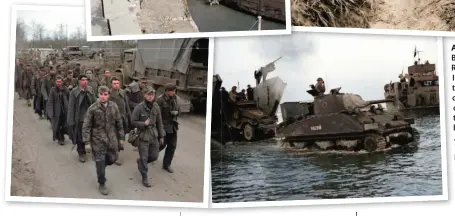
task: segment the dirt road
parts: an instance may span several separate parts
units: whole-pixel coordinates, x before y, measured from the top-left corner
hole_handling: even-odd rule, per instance
[[[77,154],[75,150],[71,152],[72,145],[68,139],[65,146],[60,146],[52,141],[52,136],[49,122],[45,120],[39,120],[30,107],[26,106],[24,100],[15,99],[14,106],[13,135],[13,159],[11,196],[31,196],[77,198],[94,198],[132,200],[165,201],[203,202],[205,121],[203,117],[193,116],[185,116],[181,118],[180,123],[179,141],[173,162],[174,173],[170,174],[161,169],[164,151],[160,153],[159,160],[149,165],[149,176],[151,180],[152,188],[144,188],[141,183],[141,177],[137,169],[136,159],[138,154],[129,143],[125,145],[125,151],[119,152],[124,165],[120,166],[115,165],[108,167],[106,171],[107,185],[110,191],[109,196],[104,196],[99,193],[97,187],[95,167],[90,154],[86,163],[78,162]]]
[[[399,29],[422,30],[429,30],[448,31],[452,30],[444,18],[443,10],[445,10],[445,6],[450,1],[448,0],[382,0],[382,3],[377,5],[378,9],[377,19],[371,23],[371,28],[390,29]]]

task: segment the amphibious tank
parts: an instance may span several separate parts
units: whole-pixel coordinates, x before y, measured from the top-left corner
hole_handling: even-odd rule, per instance
[[[400,80],[396,82],[391,82],[384,86],[384,98],[394,100],[398,103],[392,104],[387,102],[387,109],[390,111],[422,110],[430,109],[431,110],[439,110],[439,82],[435,64],[430,64],[428,60],[422,64],[415,60],[414,65],[408,67],[408,73],[399,75]]]
[[[331,89],[329,94],[319,95],[317,91],[313,89],[306,91],[314,97],[314,101],[310,102],[296,103],[287,103],[280,105],[283,116],[283,122],[278,125],[276,129],[276,135],[282,142],[282,144],[286,144],[292,148],[302,148],[310,150],[338,150],[359,151],[364,150],[371,152],[379,150],[383,150],[395,144],[402,145],[406,145],[417,139],[419,135],[416,129],[411,126],[415,120],[411,118],[405,118],[397,114],[391,114],[385,111],[381,104],[394,101],[388,100],[382,100],[364,101],[358,94],[344,93],[340,93],[341,88]]]

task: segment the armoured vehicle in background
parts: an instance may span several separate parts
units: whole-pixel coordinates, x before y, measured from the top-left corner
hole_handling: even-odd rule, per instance
[[[120,77],[124,85],[130,84],[134,78],[146,77],[149,85],[156,89],[158,95],[164,93],[164,85],[171,83],[176,85],[177,89],[177,99],[182,112],[200,112],[205,113],[206,109],[207,87],[208,61],[208,56],[209,38],[192,38],[190,39],[171,39],[149,40],[141,40],[137,41],[136,48],[123,50],[121,56],[121,67],[115,70],[115,75]]]
[[[229,96],[227,91],[224,92],[220,90],[222,81],[219,75],[214,75],[214,93],[212,103],[212,137],[217,137],[218,141],[223,142],[227,139],[233,141],[258,141],[275,137],[275,131],[278,121],[276,114],[286,85],[279,77],[275,77],[265,80],[253,88],[255,100],[232,101],[228,100]]]
[[[431,64],[427,61],[423,64],[422,64],[415,60],[414,65],[408,67],[408,74],[400,74],[400,81],[384,85],[384,95],[386,99],[396,100],[398,104],[387,103],[387,109],[391,111],[399,111],[421,109],[435,109],[439,110],[439,81],[435,64]]]
[[[278,125],[276,130],[277,138],[281,139],[283,145],[287,145],[293,148],[301,148],[310,151],[340,150],[355,151],[359,151],[363,150],[370,152],[383,150],[395,144],[402,145],[408,144],[415,140],[419,137],[417,130],[410,126],[415,123],[413,118],[405,118],[400,115],[391,114],[385,111],[381,104],[387,102],[393,102],[389,100],[384,100],[364,101],[359,95],[339,92],[341,88],[331,89],[330,94],[318,95],[317,91],[313,89],[306,91],[315,98],[313,102],[293,103],[285,103],[281,105],[281,110],[283,117],[283,122]]]

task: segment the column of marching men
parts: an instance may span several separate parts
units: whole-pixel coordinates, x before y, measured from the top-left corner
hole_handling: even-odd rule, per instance
[[[19,96],[19,100],[26,100],[26,104],[38,115],[41,120],[50,121],[53,141],[65,146],[65,134],[67,135],[78,152],[79,162],[84,163],[87,159],[86,155],[89,150],[95,163],[100,194],[108,195],[108,190],[106,186],[106,167],[114,164],[122,166],[121,152],[125,142],[131,143],[139,151],[139,156],[136,161],[138,169],[142,177],[142,184],[146,187],[151,187],[148,174],[148,164],[157,160],[160,151],[165,150],[162,168],[172,174],[171,164],[177,144],[177,139],[179,108],[176,98],[176,86],[172,84],[165,85],[165,92],[161,95],[155,95],[155,90],[148,83],[146,77],[134,78],[132,83],[122,90],[119,78],[111,76],[110,70],[105,70],[103,78],[98,78],[101,67],[82,70],[80,64],[71,67],[66,64],[53,66],[46,62],[42,64],[35,60],[29,60],[25,63],[23,59],[18,58],[16,62],[15,75],[15,91]]]

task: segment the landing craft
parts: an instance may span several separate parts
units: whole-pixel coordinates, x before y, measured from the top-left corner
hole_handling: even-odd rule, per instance
[[[439,111],[439,81],[435,64],[430,64],[428,60],[422,64],[415,60],[414,65],[408,67],[408,74],[400,74],[400,81],[384,85],[384,98],[396,101],[396,103],[387,103],[386,106],[389,111],[425,110],[434,110]]]
[[[339,92],[341,88],[331,89],[330,94],[318,95],[317,91],[313,89],[306,91],[314,97],[314,102],[289,102],[281,104],[281,109],[283,120],[276,128],[276,136],[282,141],[282,146],[294,148],[299,148],[311,151],[341,150],[354,151],[366,150],[367,152],[371,152],[383,150],[395,144],[404,145],[411,143],[419,138],[419,133],[410,125],[414,124],[414,119],[410,118],[405,118],[398,114],[394,115],[386,112],[380,104],[394,101],[388,100],[384,100],[364,101],[359,95]]]

